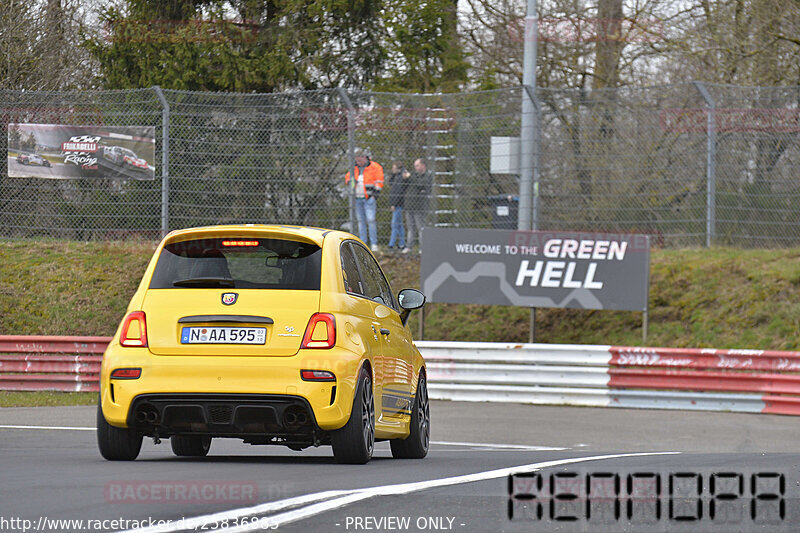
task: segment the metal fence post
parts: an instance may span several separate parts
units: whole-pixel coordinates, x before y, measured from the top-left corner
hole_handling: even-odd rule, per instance
[[[532,167],[532,181],[533,185],[532,190],[533,199],[532,206],[532,220],[531,229],[535,231],[539,230],[540,204],[540,196],[539,192],[540,176],[540,142],[541,116],[540,107],[536,98],[534,88],[529,85],[524,85],[523,88],[532,104],[533,110],[533,119],[534,129],[532,141],[532,159],[530,163]]]
[[[518,230],[524,230],[531,229],[536,232],[539,228],[540,204],[539,187],[539,144],[541,124],[540,119],[540,110],[535,95],[535,88],[528,84],[524,84],[523,91],[529,98],[523,98],[523,123],[520,140],[520,194]],[[535,327],[536,307],[530,307],[529,343],[535,343]],[[532,202],[527,202],[527,195],[532,196]],[[526,183],[529,178],[532,185]],[[528,119],[524,118],[528,114]]]
[[[162,106],[162,171],[161,194],[161,229],[162,237],[168,233],[169,229],[169,135],[170,107],[160,87],[155,85],[153,88]]]
[[[535,127],[535,113],[528,89],[529,85],[524,85],[523,93],[529,93],[527,98],[523,95],[521,120],[519,173],[520,171],[518,218],[517,229],[523,231],[532,229],[532,212],[536,209],[531,206],[536,203],[535,197],[538,191],[534,183],[535,176],[533,171]]]
[[[716,215],[715,211],[716,195],[716,137],[715,114],[715,103],[711,95],[702,82],[696,81],[692,82],[703,98],[707,106],[707,160],[706,164],[707,190],[707,208],[706,247],[710,247],[712,242],[716,236]]]
[[[538,34],[537,0],[527,0],[527,12],[525,20],[524,37],[523,80],[524,92],[528,92],[529,98],[522,97],[522,109],[520,139],[520,169],[518,229],[523,230],[535,229],[535,223],[532,223],[532,212],[535,212],[538,193],[538,186],[534,183],[535,179],[533,165],[534,157],[533,153],[535,141],[535,101],[530,98],[530,94],[527,90],[528,86],[536,87],[536,73]]]
[[[349,213],[350,233],[357,234],[358,230],[355,219],[355,158],[354,154],[355,148],[355,110],[347,92],[344,88],[339,87],[338,90],[340,96],[347,108],[348,115],[347,124],[348,148],[348,166],[353,186],[349,187]]]

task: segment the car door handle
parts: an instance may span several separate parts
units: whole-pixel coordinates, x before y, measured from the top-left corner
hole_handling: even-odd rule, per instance
[[[382,335],[390,335],[390,330],[385,328],[381,328],[380,331]]]

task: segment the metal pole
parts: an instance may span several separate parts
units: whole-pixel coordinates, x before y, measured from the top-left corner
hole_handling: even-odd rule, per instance
[[[643,345],[646,345],[647,340],[649,321],[649,298],[650,276],[650,237],[649,235],[645,237],[646,241],[647,261],[647,266],[646,287],[647,287],[644,307],[643,312],[642,335]]]
[[[337,89],[341,98],[347,107],[348,113],[347,125],[348,145],[348,167],[350,174],[351,180],[355,180],[355,158],[354,154],[355,148],[355,110],[347,92],[344,88],[340,87]],[[355,218],[355,185],[349,188],[349,215],[350,233],[357,234],[357,230]]]
[[[540,156],[539,144],[540,138],[540,123],[541,111],[535,95],[535,90],[531,86],[525,85],[522,87],[527,94],[533,106],[534,114],[533,120],[534,126],[534,133],[532,147],[532,158],[533,162],[532,166],[533,196],[533,210],[531,228],[535,231],[539,229],[540,202],[539,189],[539,184],[540,174],[539,170]]]
[[[706,247],[710,247],[712,242],[716,236],[716,215],[715,211],[716,203],[716,181],[715,177],[716,169],[716,137],[715,114],[715,103],[711,95],[702,82],[694,81],[693,83],[705,101],[708,109],[707,124],[707,166],[706,170],[707,184]]]
[[[533,185],[534,171],[534,150],[535,128],[534,103],[526,88],[522,96],[522,108],[520,142],[520,195],[518,221],[518,230],[530,230],[532,226],[532,206],[536,206],[536,198],[538,194],[538,184]],[[537,0],[528,0],[524,32],[523,86],[532,88],[535,96],[538,30],[537,9]]]
[[[416,340],[424,340],[424,329],[425,311],[425,307],[424,304],[420,311],[419,325],[418,332],[418,339]]]
[[[170,107],[160,87],[155,85],[153,88],[162,107],[162,171],[161,194],[161,229],[162,237],[166,235],[169,231],[169,135]]]
[[[535,343],[535,330],[536,308],[531,306],[530,311],[530,320],[529,339],[529,343]]]
[[[644,346],[647,342],[648,330],[648,326],[649,312],[646,308],[643,313],[642,332],[642,340]]]

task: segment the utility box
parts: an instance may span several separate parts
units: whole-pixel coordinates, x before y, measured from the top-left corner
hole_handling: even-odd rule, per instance
[[[507,137],[491,136],[490,173],[495,174],[520,174],[520,137]]]
[[[518,215],[519,197],[510,195],[495,195],[487,198],[490,204],[492,211],[492,229],[516,229],[518,225]]]

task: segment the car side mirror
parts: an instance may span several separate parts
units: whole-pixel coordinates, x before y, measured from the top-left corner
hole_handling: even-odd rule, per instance
[[[421,308],[425,305],[426,298],[424,294],[417,289],[402,289],[398,294],[398,302],[403,311],[401,314],[401,320],[404,326],[406,325],[409,317],[412,310]]]

